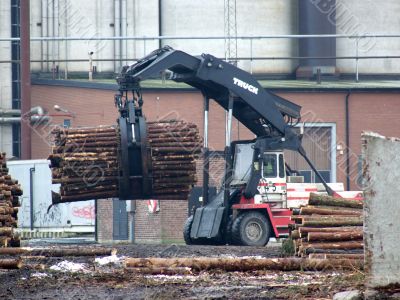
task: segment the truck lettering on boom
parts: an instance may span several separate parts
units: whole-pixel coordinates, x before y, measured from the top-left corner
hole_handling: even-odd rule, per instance
[[[251,92],[257,95],[258,93],[258,88],[255,87],[235,77],[233,77],[234,84]]]

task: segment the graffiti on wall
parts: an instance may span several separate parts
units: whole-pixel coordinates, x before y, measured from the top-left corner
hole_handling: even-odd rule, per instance
[[[72,213],[74,217],[92,220],[96,219],[95,218],[95,208],[93,204],[90,204],[86,206],[76,206],[72,207]]]

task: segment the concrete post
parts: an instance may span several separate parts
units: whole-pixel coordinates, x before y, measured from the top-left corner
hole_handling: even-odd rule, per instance
[[[371,132],[367,132],[362,135],[364,161],[363,168],[363,175],[365,181],[364,228],[365,260],[367,279],[367,285],[372,288],[384,287],[390,285],[396,286],[400,284],[400,219],[399,215],[400,209],[400,201],[399,197],[400,193],[400,139],[394,138],[387,138]]]

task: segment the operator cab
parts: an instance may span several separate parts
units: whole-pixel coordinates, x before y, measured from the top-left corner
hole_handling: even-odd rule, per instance
[[[286,206],[286,175],[284,155],[283,151],[276,151],[272,152],[263,152],[263,161],[261,170],[262,174],[258,187],[259,194],[254,197],[254,203],[274,202],[274,206],[282,208]]]
[[[258,192],[254,198],[254,203],[257,204],[268,202],[275,207],[282,208],[286,208],[286,171],[284,155],[283,151],[273,151],[263,152],[261,167],[259,162],[253,162],[254,148],[253,150],[254,143],[247,143],[243,144],[236,144],[234,148],[233,173],[233,177],[231,183],[231,188],[243,188],[249,179],[252,165],[255,164],[261,173],[261,178],[257,188]]]

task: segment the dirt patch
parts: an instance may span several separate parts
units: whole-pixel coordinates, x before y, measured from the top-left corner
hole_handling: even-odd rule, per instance
[[[18,270],[0,271],[0,299],[53,299],[57,298],[72,299],[236,299],[240,298],[279,299],[330,298],[337,292],[349,289],[362,288],[363,276],[359,271],[349,272],[275,272],[261,271],[244,273],[240,272],[205,272],[171,276],[138,274],[131,270],[126,270],[117,262],[113,264],[101,266],[95,262],[95,257],[64,257],[35,260],[30,259],[29,263],[41,263],[45,265],[45,270],[30,270],[24,269]],[[280,246],[273,246],[265,248],[218,246],[148,245],[117,245],[118,256],[147,257],[233,256],[237,257],[250,256],[275,257],[280,256]],[[79,270],[74,272],[56,270],[52,270],[51,266],[60,265],[67,266],[72,265],[71,270]]]

